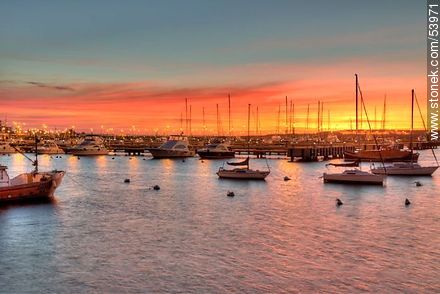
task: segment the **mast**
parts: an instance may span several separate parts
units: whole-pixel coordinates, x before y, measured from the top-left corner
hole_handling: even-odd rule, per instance
[[[259,131],[259,109],[257,105],[256,112],[256,134],[258,137]]]
[[[384,132],[386,125],[386,96],[385,94],[384,101],[383,110],[382,125],[382,129]]]
[[[356,92],[356,133],[358,130],[358,76],[359,75],[355,74],[355,78],[356,86],[355,84]]]
[[[186,97],[185,99],[185,132],[187,135],[188,131],[188,102]]]
[[[288,99],[286,95],[285,98],[285,122],[286,129],[285,131],[287,135],[288,129]]]
[[[374,112],[374,128],[376,131],[377,127],[377,108],[375,105]]]
[[[292,107],[292,132],[294,136],[295,134],[295,109],[294,105],[295,106],[293,102]]]
[[[216,104],[216,108],[217,124],[217,135],[220,136],[220,132],[219,119],[219,106],[220,105]]]
[[[414,118],[414,99],[414,89],[412,89],[411,94],[412,92],[411,110],[411,123],[410,140],[411,158],[411,162],[413,162],[413,136]]]
[[[330,110],[328,109],[327,124],[327,128],[329,132],[330,130]]]
[[[35,159],[34,163],[35,169],[35,173],[38,173],[38,153],[37,149],[39,140],[38,139],[37,135],[35,135]]]
[[[230,94],[228,94],[228,128],[229,136],[231,136],[231,105]]]
[[[317,131],[319,135],[320,130],[319,125],[320,127],[320,109],[321,109],[320,105],[320,101],[318,99],[318,111],[317,126]]]
[[[206,125],[205,124],[205,109],[206,108],[202,107],[202,112],[203,128],[203,135],[205,136]]]
[[[249,162],[250,146],[250,112],[251,104],[248,104],[248,148],[247,152],[248,154],[247,169],[249,169]]]
[[[323,126],[324,110],[324,102],[321,102],[321,110],[320,114],[321,113],[320,128],[321,132],[323,130]]]
[[[180,130],[182,133],[183,129],[183,114],[181,111],[180,120]]]
[[[306,130],[308,133],[309,125],[309,116],[310,104],[307,105],[307,110],[306,125]]]

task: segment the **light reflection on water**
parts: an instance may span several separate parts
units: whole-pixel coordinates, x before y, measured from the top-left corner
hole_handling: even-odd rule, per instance
[[[223,161],[196,160],[146,160],[142,157],[104,156],[89,158],[41,156],[40,169],[63,169],[69,172],[56,192],[56,203],[0,208],[0,292],[165,292],[283,292],[302,291],[355,292],[365,290],[379,292],[439,292],[440,237],[438,224],[440,220],[440,175],[439,171],[431,178],[388,178],[386,187],[345,186],[322,183],[321,174],[326,171],[325,163],[291,163],[284,160],[268,160],[272,171],[266,182],[243,182],[218,179],[215,173]],[[31,169],[30,163],[19,155],[0,158],[1,163],[9,165],[10,176]],[[254,168],[265,168],[265,160],[251,160]],[[426,163],[431,160],[428,152],[423,152],[420,161]],[[345,205],[335,207],[335,198],[341,198]],[[404,201],[407,196],[412,201],[411,206],[405,208]],[[235,198],[225,197],[228,190],[235,191]],[[161,185],[160,192],[150,189],[155,184]],[[413,182],[417,179],[424,184],[417,188]],[[131,178],[131,184],[122,183],[125,178]],[[292,181],[282,181],[286,174]]]

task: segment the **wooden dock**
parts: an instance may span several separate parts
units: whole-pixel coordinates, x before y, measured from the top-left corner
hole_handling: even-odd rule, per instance
[[[317,161],[319,157],[327,160],[331,158],[343,158],[345,151],[355,151],[357,145],[353,144],[344,144],[336,143],[334,144],[324,144],[302,145],[294,145],[289,147],[287,154],[291,161],[298,159],[302,161]]]

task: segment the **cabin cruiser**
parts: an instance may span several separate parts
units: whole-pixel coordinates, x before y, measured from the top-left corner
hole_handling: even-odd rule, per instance
[[[385,175],[378,175],[356,169],[350,170],[345,170],[341,173],[323,173],[323,179],[325,183],[332,182],[337,183],[360,184],[370,184],[383,185],[386,177]]]
[[[152,154],[153,158],[157,159],[172,158],[179,158],[192,157],[195,155],[195,151],[189,149],[189,145],[188,140],[186,137],[179,135],[174,135],[169,137],[167,141],[157,148],[149,148],[148,151]]]
[[[235,156],[235,152],[230,150],[229,146],[223,143],[213,143],[208,145],[204,148],[199,150],[197,150],[197,154],[203,159],[215,159],[234,158]]]
[[[438,166],[428,166],[424,167],[416,163],[410,162],[397,162],[391,165],[383,167],[374,167],[370,170],[375,174],[398,175],[419,176],[431,176],[438,168]]]
[[[99,137],[95,136],[88,136],[84,138],[84,139],[81,143],[69,149],[68,153],[69,153],[76,156],[89,156],[102,155],[106,155],[109,153],[108,149],[104,146],[103,140]]]
[[[37,153],[40,154],[64,154],[64,152],[55,142],[51,141],[46,141],[44,144],[37,146]]]

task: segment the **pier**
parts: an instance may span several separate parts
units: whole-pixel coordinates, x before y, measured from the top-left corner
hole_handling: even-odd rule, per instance
[[[357,144],[351,143],[353,144],[326,144],[300,145],[296,145],[289,147],[287,151],[287,155],[292,162],[296,158],[302,161],[317,161],[319,156],[326,160],[332,158],[343,158],[345,151],[353,151],[357,148]]]

